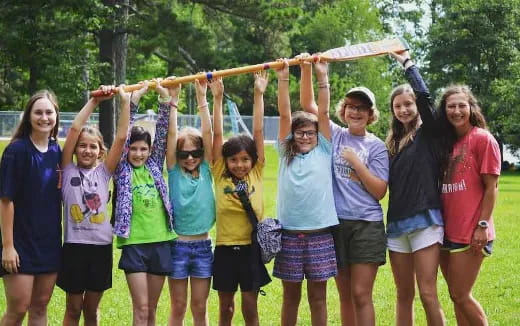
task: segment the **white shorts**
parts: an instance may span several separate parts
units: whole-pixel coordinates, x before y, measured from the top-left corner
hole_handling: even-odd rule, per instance
[[[444,230],[443,226],[433,225],[426,228],[416,230],[412,232],[403,234],[396,238],[387,238],[387,244],[388,250],[395,252],[404,253],[412,253],[424,248],[428,247],[436,243],[443,244]]]

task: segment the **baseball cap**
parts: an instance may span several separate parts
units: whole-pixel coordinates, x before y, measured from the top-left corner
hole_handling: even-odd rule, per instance
[[[372,108],[376,106],[376,103],[375,96],[372,91],[365,87],[361,86],[357,87],[355,87],[351,89],[347,92],[345,96],[348,97],[346,96],[357,94],[355,95],[360,95],[368,99],[371,104]]]

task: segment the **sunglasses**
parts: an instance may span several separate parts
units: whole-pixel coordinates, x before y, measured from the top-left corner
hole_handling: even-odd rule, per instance
[[[203,149],[196,149],[198,150],[188,151],[177,151],[177,153],[176,154],[178,159],[186,159],[190,156],[193,158],[200,158],[202,157],[204,153]]]

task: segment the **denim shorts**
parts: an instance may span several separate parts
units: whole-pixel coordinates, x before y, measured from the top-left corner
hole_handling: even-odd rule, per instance
[[[171,253],[173,264],[173,270],[169,277],[175,279],[185,279],[189,277],[202,278],[210,278],[212,275],[213,253],[210,238],[205,240],[186,241],[174,240],[171,244]]]

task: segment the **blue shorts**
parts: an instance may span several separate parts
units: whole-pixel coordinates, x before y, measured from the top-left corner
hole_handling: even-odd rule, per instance
[[[470,244],[465,244],[452,242],[446,239],[444,239],[443,246],[442,244],[441,250],[445,251],[449,251],[451,253],[463,252],[468,250],[472,247],[471,246]],[[486,257],[487,257],[491,256],[492,252],[493,240],[487,243],[482,249],[482,254]]]
[[[134,273],[143,272],[156,275],[168,275],[172,272],[173,268],[171,260],[171,246],[169,241],[162,242],[150,243],[127,245],[123,246],[121,256],[118,267],[126,273]]]
[[[189,277],[202,278],[210,278],[212,274],[213,255],[212,251],[211,240],[205,240],[188,241],[174,240],[171,244],[171,255],[173,263],[173,270],[169,277],[175,279],[185,279]]]
[[[276,256],[274,265],[273,276],[286,281],[297,282],[301,282],[305,278],[311,281],[325,281],[330,278],[336,276],[337,272],[336,256],[333,237],[330,231],[311,233],[292,233],[285,231],[282,234],[282,249]]]

